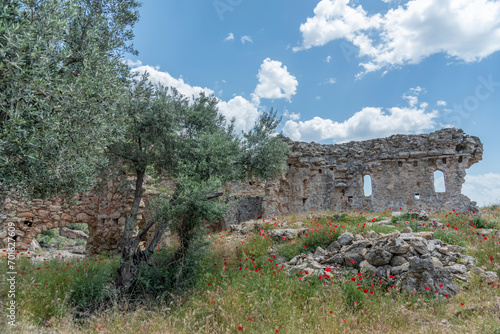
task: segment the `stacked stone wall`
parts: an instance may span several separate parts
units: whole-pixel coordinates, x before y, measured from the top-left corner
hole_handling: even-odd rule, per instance
[[[87,223],[89,230],[89,238],[87,242],[87,253],[94,254],[107,252],[114,253],[118,252],[121,235],[126,219],[126,215],[130,212],[135,188],[134,179],[129,177],[122,171],[115,171],[106,175],[107,180],[104,180],[100,186],[71,200],[65,200],[60,197],[44,200],[36,199],[29,201],[14,192],[7,197],[5,207],[5,214],[0,217],[0,248],[8,247],[7,230],[8,223],[14,223],[16,231],[15,243],[17,249],[22,250],[27,249],[34,238],[43,232],[51,229],[64,227],[69,223]],[[148,196],[146,195],[140,206],[140,211],[138,217],[139,226],[143,226],[147,218],[146,209]]]

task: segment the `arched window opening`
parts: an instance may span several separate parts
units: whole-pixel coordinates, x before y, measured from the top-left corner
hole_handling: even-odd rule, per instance
[[[363,178],[363,186],[364,196],[371,196],[372,194],[372,183],[371,176],[369,175],[365,175]]]
[[[438,170],[437,169],[434,173],[434,186],[435,192],[446,192],[445,181],[444,174],[442,171]]]

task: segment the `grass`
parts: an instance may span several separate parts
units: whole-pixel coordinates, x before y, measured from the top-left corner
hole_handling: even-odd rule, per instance
[[[55,260],[42,262],[43,266],[31,262],[24,257],[16,263],[19,273],[17,277],[18,326],[11,332],[4,319],[0,320],[0,332],[27,333],[275,333],[449,333],[500,333],[500,312],[495,305],[500,304],[500,287],[483,284],[477,276],[471,275],[468,286],[464,286],[459,294],[449,299],[436,299],[400,291],[385,282],[373,281],[368,277],[347,275],[341,279],[328,280],[311,277],[301,280],[284,272],[283,267],[275,262],[279,255],[288,259],[303,252],[314,252],[317,246],[325,248],[343,232],[364,233],[371,229],[379,233],[386,233],[409,226],[401,225],[390,227],[377,225],[367,226],[374,214],[349,212],[335,219],[329,214],[298,217],[285,217],[289,224],[302,221],[308,230],[297,239],[279,243],[269,238],[266,229],[243,236],[222,232],[210,234],[207,238],[211,243],[199,266],[196,283],[184,293],[170,298],[164,303],[149,297],[133,303],[116,303],[110,293],[114,270],[118,263],[116,258],[89,258],[80,262]],[[500,251],[499,237],[478,235],[474,220],[477,216],[458,214],[452,211],[430,215],[440,219],[444,228],[435,232],[435,236],[447,243],[458,244],[467,249],[467,254],[476,258],[479,266],[487,270],[499,271]],[[498,222],[500,212],[496,209],[488,209],[480,214],[489,223]],[[0,300],[8,300],[3,287],[0,291]],[[1,265],[0,274],[5,275],[5,266]]]

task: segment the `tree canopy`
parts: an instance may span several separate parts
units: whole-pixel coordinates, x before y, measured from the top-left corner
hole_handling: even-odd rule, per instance
[[[99,167],[106,162],[104,152],[120,121],[116,113],[116,105],[125,92],[128,68],[121,59],[125,52],[136,53],[131,43],[133,26],[138,19],[139,2],[131,0],[1,0],[0,5],[0,184],[4,189],[13,187],[35,197],[47,197],[64,193],[69,194],[88,189],[93,185]]]

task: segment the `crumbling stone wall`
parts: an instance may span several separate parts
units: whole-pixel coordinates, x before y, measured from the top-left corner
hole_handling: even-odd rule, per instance
[[[268,183],[265,188],[266,195],[263,199],[264,215],[301,213],[312,210],[319,211],[332,209],[339,210],[354,208],[369,211],[383,211],[390,207],[438,210],[444,207],[466,210],[476,204],[460,193],[467,168],[482,159],[483,147],[479,138],[467,135],[461,130],[452,128],[421,135],[396,135],[386,138],[332,145],[324,145],[313,143],[296,142],[286,139],[291,148],[288,160],[288,172],[279,179]],[[444,173],[446,192],[436,192],[434,188],[434,173],[437,169]],[[372,193],[369,197],[364,194],[363,179],[365,175],[370,175],[372,182]]]
[[[288,171],[281,178],[265,183],[239,183],[231,186],[232,199],[241,199],[232,208],[223,223],[226,227],[257,216],[301,213],[312,210],[321,211],[332,209],[337,211],[354,208],[366,211],[385,211],[388,207],[438,210],[443,207],[466,210],[475,204],[460,193],[467,168],[482,159],[483,148],[479,138],[466,135],[459,129],[443,129],[430,134],[416,135],[397,135],[386,138],[334,145],[322,145],[315,143],[295,142],[285,138],[291,148],[288,160]],[[87,246],[88,253],[117,252],[121,235],[133,199],[134,181],[118,168],[115,172],[108,174],[100,187],[80,196],[78,205],[73,205],[59,198],[27,201],[12,193],[7,200],[4,215],[0,215],[0,247],[5,248],[7,244],[7,223],[12,222],[16,224],[17,237],[16,244],[18,249],[26,249],[34,237],[49,229],[62,227],[71,222],[88,223],[90,236]],[[153,192],[149,190],[144,193],[139,216],[139,226],[143,226],[147,219],[148,199]],[[434,173],[437,169],[444,173],[446,190],[437,194],[434,189]],[[372,182],[372,194],[365,197],[363,189],[363,178],[370,174]]]
[[[36,200],[28,201],[12,191],[6,200],[4,215],[0,215],[0,248],[5,248],[7,244],[7,226],[9,222],[14,222],[16,231],[16,249],[21,250],[27,249],[32,240],[41,233],[50,229],[64,227],[69,223],[87,223],[89,228],[89,238],[87,242],[87,252],[93,254],[118,251],[121,235],[126,219],[126,215],[130,212],[135,188],[134,179],[129,177],[122,171],[118,170],[106,175],[107,179],[98,187],[74,199],[74,203],[64,200],[60,197],[44,200]],[[139,226],[143,226],[148,218],[144,209],[147,205],[147,194],[141,202],[138,218]]]

